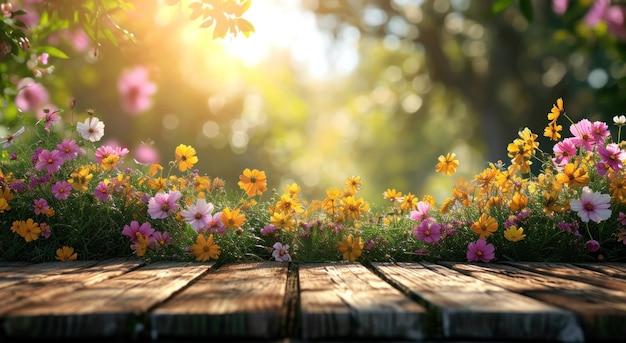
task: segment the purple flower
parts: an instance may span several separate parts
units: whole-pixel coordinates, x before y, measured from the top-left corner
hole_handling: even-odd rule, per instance
[[[53,173],[57,172],[60,168],[64,161],[63,157],[62,157],[60,152],[57,150],[50,151],[46,150],[42,150],[38,157],[38,161],[36,165],[36,170],[45,170],[49,172],[49,173]]]
[[[624,161],[626,158],[626,153],[620,149],[619,145],[615,143],[611,143],[606,146],[600,145],[597,146],[597,152],[600,156],[605,164],[609,167],[615,171],[622,170]]]
[[[169,191],[166,193],[160,192],[150,199],[148,203],[148,212],[152,219],[167,218],[171,214],[179,208],[177,202],[183,194],[178,191]]]
[[[149,222],[145,222],[140,225],[138,221],[132,221],[129,225],[125,225],[122,231],[122,234],[130,238],[132,243],[138,243],[138,236],[140,235],[143,237],[151,237],[155,231],[151,226]]]
[[[198,199],[196,203],[190,205],[186,208],[181,211],[181,215],[182,215],[186,222],[188,222],[196,232],[200,232],[203,229],[207,228],[209,222],[212,218],[212,212],[214,209],[214,205],[211,203],[207,203],[205,199]]]
[[[44,198],[39,198],[41,199],[36,199],[34,202],[34,210],[35,214],[45,214],[50,208],[47,202]]]
[[[94,191],[94,196],[99,199],[99,200],[104,201],[108,200],[110,193],[108,185],[104,182],[100,182],[96,187]]]
[[[57,149],[61,154],[64,160],[72,160],[77,158],[79,154],[84,154],[85,152],[78,145],[75,140],[71,140],[64,138],[62,142],[57,145]]]
[[[441,235],[441,225],[433,222],[429,220],[424,220],[421,224],[415,227],[413,231],[418,240],[428,243],[432,243],[436,242],[440,239]]]
[[[72,187],[67,181],[58,181],[54,184],[53,184],[51,189],[56,199],[63,200],[67,199],[71,193]]]
[[[488,243],[483,239],[479,239],[475,242],[469,242],[466,256],[468,261],[470,262],[474,261],[489,262],[495,258],[495,248],[492,244]]]
[[[586,242],[586,244],[587,250],[590,252],[595,252],[599,250],[600,248],[600,244],[598,241],[594,240],[590,240]]]
[[[222,212],[218,212],[213,215],[212,215],[207,224],[207,228],[210,232],[219,233],[225,233],[227,229],[227,228],[223,223],[221,219]]]

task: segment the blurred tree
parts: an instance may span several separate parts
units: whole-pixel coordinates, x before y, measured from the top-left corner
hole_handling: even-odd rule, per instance
[[[357,28],[364,37],[374,37],[393,47],[410,44],[420,59],[423,55],[425,65],[417,73],[401,75],[405,81],[423,87],[422,83],[433,84],[432,90],[443,86],[449,94],[458,94],[460,98],[451,97],[449,101],[461,101],[469,106],[469,111],[477,120],[477,134],[486,144],[486,156],[489,161],[503,160],[507,162],[506,145],[516,137],[518,130],[526,126],[541,136],[547,121],[546,116],[556,98],[563,96],[568,113],[575,119],[583,116],[606,120],[623,111],[624,97],[618,96],[624,91],[626,71],[624,60],[624,8],[603,0],[593,1],[554,1],[554,6],[563,6],[554,10],[552,1],[490,1],[440,0],[346,1],[321,0],[306,2],[311,10],[318,14],[321,28],[333,32],[336,38],[349,28]],[[405,116],[403,108],[394,108],[394,118]],[[588,12],[599,12],[593,21],[588,19]],[[427,105],[412,115],[429,111]],[[385,71],[381,69],[380,79],[385,78]]]

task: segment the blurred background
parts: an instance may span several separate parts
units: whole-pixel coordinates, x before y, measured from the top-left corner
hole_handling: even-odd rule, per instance
[[[136,158],[168,164],[178,144],[192,145],[198,152],[200,173],[225,179],[228,187],[234,188],[244,167],[266,171],[269,187],[281,191],[285,185],[296,182],[307,199],[324,198],[326,188],[342,188],[347,177],[360,176],[364,183],[360,194],[371,203],[383,203],[382,193],[388,188],[421,196],[431,194],[440,202],[452,194],[452,185],[458,177],[472,178],[490,163],[501,160],[508,166],[507,146],[525,126],[540,136],[540,148],[550,154],[553,145],[543,137],[546,117],[556,99],[562,96],[567,113],[575,121],[585,118],[612,122],[612,116],[624,113],[626,83],[624,1],[589,1],[351,0],[254,0],[244,16],[255,28],[248,38],[242,34],[214,40],[212,30],[191,19],[185,1],[133,1],[133,10],[116,12],[115,21],[133,34],[136,41],[117,39],[117,46],[105,40],[96,45],[81,29],[63,31],[46,39],[69,55],[69,59],[54,59],[55,71],[41,82],[49,94],[49,104],[65,110],[62,116],[67,116],[70,100],[75,99],[74,113],[85,113],[90,107],[106,124],[104,142],[118,144],[144,154]],[[461,164],[453,178],[434,173],[438,156],[454,152]],[[15,113],[5,105],[3,120],[8,128]],[[22,6],[34,8],[29,14],[35,16],[37,1],[22,1]],[[562,120],[564,137],[570,136],[568,123]]]

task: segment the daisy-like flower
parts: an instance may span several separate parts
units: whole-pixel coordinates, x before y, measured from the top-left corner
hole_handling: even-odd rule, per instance
[[[345,239],[337,243],[337,246],[342,255],[343,260],[352,261],[356,261],[361,255],[364,245],[362,242],[361,237],[354,238],[350,233]]]
[[[61,118],[58,114],[61,111],[57,110],[50,110],[49,108],[45,108],[44,110],[39,113],[42,113],[38,115],[40,120],[38,121],[44,121],[45,125],[44,129],[48,132],[50,132],[50,126],[55,123],[59,122]]]
[[[459,162],[456,158],[455,153],[449,153],[445,156],[441,155],[438,158],[438,162],[436,166],[436,172],[444,174],[449,176],[454,174],[456,172],[456,168],[459,166]]]
[[[44,198],[39,198],[41,199],[36,199],[34,202],[34,210],[35,214],[39,215],[40,214],[46,213],[50,208],[47,202]]]
[[[176,211],[179,207],[177,201],[182,197],[182,193],[178,191],[169,191],[165,193],[163,192],[158,193],[153,197],[149,199],[148,206],[148,212],[152,219],[167,218],[171,214]]]
[[[485,239],[480,238],[475,242],[470,242],[467,249],[466,256],[468,262],[476,261],[477,262],[483,262],[487,263],[491,261],[495,258],[495,248],[493,244],[487,243]]]
[[[23,127],[22,127],[16,131],[16,132],[12,134],[7,136],[2,143],[3,143],[2,147],[5,148],[9,147],[12,143],[13,140],[25,132],[25,128]]]
[[[30,242],[38,239],[41,230],[38,223],[30,218],[25,221],[14,221],[11,228],[11,231],[16,233],[25,239],[26,242]]]
[[[626,125],[626,116],[624,115],[617,115],[613,117],[613,121],[615,125],[620,126],[622,126]]]
[[[60,170],[61,166],[64,162],[63,156],[61,154],[58,150],[49,151],[47,150],[42,150],[38,156],[38,161],[36,164],[36,170],[45,170],[49,173],[54,173]]]
[[[196,232],[201,232],[199,231],[208,227],[209,222],[212,218],[212,213],[214,209],[214,205],[211,203],[207,203],[206,200],[201,198],[197,200],[195,204],[191,204],[181,211],[181,214],[185,220],[185,221],[189,223]]]
[[[198,157],[196,155],[196,151],[193,147],[181,144],[176,147],[175,152],[175,162],[181,172],[185,171],[192,168],[198,161]]]
[[[196,240],[196,243],[190,247],[190,250],[196,258],[196,260],[202,262],[206,261],[210,259],[218,259],[221,252],[220,246],[214,243],[213,234],[209,235],[208,239],[206,239],[203,234],[199,234]]]
[[[63,246],[63,247],[56,250],[56,260],[63,261],[70,261],[77,260],[77,253],[75,252],[73,247]]]
[[[586,223],[590,221],[590,220],[599,223],[611,217],[610,200],[610,195],[592,191],[587,185],[582,190],[581,200],[573,200],[569,203],[572,210],[577,212],[582,221]]]
[[[271,223],[276,227],[288,230],[294,230],[294,218],[292,212],[285,212],[275,211],[270,218]]]
[[[623,169],[623,164],[626,157],[626,153],[620,148],[618,144],[614,143],[610,143],[606,145],[606,147],[602,145],[598,145],[596,150],[602,159],[602,161],[609,167],[615,171]]]
[[[141,224],[137,221],[131,221],[130,225],[125,225],[122,231],[122,235],[129,237],[132,243],[137,243],[139,237],[148,237],[152,236],[155,231],[151,226],[149,222],[145,222]]]
[[[440,240],[441,234],[441,225],[433,222],[429,220],[425,220],[419,225],[414,228],[413,232],[417,239],[426,243],[434,243]]]
[[[24,78],[18,83],[17,88],[19,92],[15,98],[15,104],[20,110],[25,112],[34,111],[44,105],[49,101],[49,95],[47,90],[42,84],[35,82],[35,80],[31,78]]]
[[[148,69],[142,66],[138,66],[132,69],[123,71],[118,81],[118,90],[121,97],[121,102],[123,110],[126,112],[133,115],[137,115],[142,113],[149,109],[152,105],[152,96],[157,92],[157,85],[150,80],[149,77]]]
[[[105,124],[96,117],[89,117],[83,122],[78,122],[76,126],[77,131],[80,133],[82,138],[87,140],[91,142],[95,142],[100,140],[103,137],[104,133]]]
[[[496,232],[498,228],[498,223],[493,217],[489,216],[485,213],[483,213],[477,222],[473,223],[471,227],[471,230],[478,234],[482,240]]]
[[[523,233],[524,229],[520,227],[521,228],[519,228],[514,225],[507,228],[504,232],[504,237],[509,241],[513,242],[517,242],[522,240],[527,236]]]
[[[71,140],[64,138],[62,142],[57,145],[57,149],[61,154],[64,160],[72,160],[77,158],[79,154],[84,155],[85,151],[81,149],[78,145],[75,140]]]
[[[222,233],[226,232],[227,228],[223,223],[221,219],[223,213],[219,212],[211,216],[211,217],[208,222],[207,226],[207,230],[210,232],[215,233]]]
[[[547,117],[549,121],[556,121],[564,111],[563,99],[562,98],[558,98],[555,104],[553,104],[552,108],[550,113],[548,113]]]
[[[431,203],[426,201],[419,201],[417,204],[417,210],[411,210],[410,214],[409,215],[410,219],[412,219],[418,222],[420,222],[424,220],[431,219],[429,216],[429,212],[431,208]]]
[[[582,119],[580,122],[570,125],[570,131],[574,137],[573,138],[573,142],[577,147],[586,149],[588,151],[592,151],[596,142],[594,138],[594,130],[592,122],[587,119]]]
[[[260,195],[267,190],[267,180],[266,175],[264,171],[260,171],[256,169],[251,170],[247,167],[239,177],[238,186],[247,193],[248,197],[252,197],[258,195]]]
[[[104,182],[100,182],[96,187],[93,194],[97,198],[102,201],[105,201],[109,199],[110,193],[109,185],[108,184]]]
[[[277,242],[273,245],[273,249],[272,255],[275,259],[277,261],[287,262],[291,261],[291,257],[288,250],[290,245],[286,244],[282,245],[284,244]]]
[[[240,214],[240,209],[236,207],[233,211],[227,206],[222,212],[221,219],[224,224],[227,228],[236,228],[241,227],[244,223],[246,218],[244,214]]]
[[[383,194],[384,199],[387,199],[393,203],[397,202],[401,199],[402,195],[402,192],[395,191],[397,190],[395,189],[387,189]]]
[[[570,159],[577,154],[577,149],[571,137],[557,143],[553,146],[553,150],[554,156],[552,159],[554,163],[557,167],[562,167],[570,162]]]

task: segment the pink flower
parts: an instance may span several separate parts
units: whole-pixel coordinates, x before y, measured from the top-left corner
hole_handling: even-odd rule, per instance
[[[610,202],[610,195],[592,191],[588,186],[584,186],[582,191],[581,200],[573,200],[570,202],[570,206],[573,211],[576,211],[583,222],[588,222],[591,220],[598,223],[611,217]]]
[[[58,150],[49,151],[44,149],[39,153],[38,157],[38,161],[36,164],[36,170],[45,170],[50,173],[54,173],[61,169],[60,168],[64,161],[63,157]]]
[[[156,231],[152,234],[152,237],[155,243],[156,243],[156,247],[159,248],[171,243],[172,239],[168,232],[160,233],[162,232]]]
[[[188,205],[188,207],[181,211],[181,214],[185,220],[185,221],[189,223],[196,232],[200,232],[200,230],[207,228],[210,220],[212,219],[212,212],[214,209],[214,205],[211,203],[207,203],[205,199],[198,199],[195,204]]]
[[[417,205],[417,210],[412,210],[409,217],[414,220],[419,222],[424,220],[429,219],[429,213],[431,206],[430,202],[424,201],[419,201]]]
[[[8,135],[2,143],[3,143],[2,147],[5,148],[9,147],[12,143],[12,141],[26,131],[24,127],[21,127],[20,129],[11,135]]]
[[[596,144],[604,144],[605,139],[610,136],[610,132],[608,126],[609,125],[604,122],[600,121],[594,121],[592,124],[592,128],[591,133]]]
[[[142,164],[152,164],[158,162],[159,156],[157,149],[150,145],[145,144],[141,144],[134,149],[134,157],[136,161]]]
[[[38,115],[39,121],[44,121],[45,125],[44,129],[48,132],[50,132],[50,127],[51,125],[60,121],[60,116],[58,115],[59,111],[58,109],[52,110],[48,108],[45,108],[40,111],[39,111]]]
[[[26,112],[35,110],[46,104],[49,99],[49,95],[44,86],[36,82],[30,78],[25,78],[18,83],[17,88],[19,92],[15,99],[16,106],[22,111]]]
[[[152,101],[151,96],[155,94],[157,90],[156,84],[149,80],[148,70],[145,67],[139,66],[133,69],[124,71],[121,75],[118,81],[118,90],[122,99],[121,103],[123,110],[130,114],[137,115],[142,113],[149,109],[152,105]]]
[[[210,218],[207,225],[207,229],[211,232],[216,233],[225,233],[227,229],[227,228],[223,223],[221,219],[222,212],[217,212]],[[262,228],[261,233],[263,233],[263,229]],[[273,228],[276,229],[276,227]]]
[[[589,151],[591,151],[595,144],[594,136],[593,127],[592,123],[587,119],[583,119],[577,123],[570,126],[570,131],[574,137],[572,137],[572,141],[574,145],[580,148],[584,148]]]
[[[50,237],[51,233],[51,227],[45,222],[43,222],[39,224],[41,232],[41,235],[46,238],[46,239]]]
[[[475,242],[469,242],[466,256],[469,262],[476,261],[489,262],[495,258],[495,248],[492,244],[488,243],[483,239],[479,239]]]
[[[148,212],[152,219],[166,218],[175,211],[179,208],[177,202],[183,194],[178,191],[169,191],[166,193],[162,192],[158,193],[153,197],[149,199],[148,206]]]
[[[106,158],[110,156],[118,156],[120,159],[127,155],[129,151],[128,149],[120,147],[114,147],[107,145],[101,146],[96,150],[95,155],[95,159],[97,163],[101,163]]]
[[[552,3],[552,8],[555,13],[559,15],[561,15],[565,13],[567,9],[569,0],[553,0]]]
[[[63,200],[67,199],[71,193],[72,187],[67,181],[57,181],[52,187],[52,192],[54,195],[56,199]]]
[[[57,145],[57,149],[61,154],[64,160],[72,160],[77,158],[78,154],[84,154],[85,152],[78,145],[75,140],[71,140],[64,138],[62,142]]]
[[[436,242],[440,239],[441,233],[441,225],[429,220],[424,220],[421,224],[415,227],[414,232],[418,240],[428,243],[432,243]]]
[[[291,261],[291,257],[288,252],[289,246],[288,244],[283,245],[282,243],[278,242],[277,242],[273,245],[274,251],[273,249],[272,255],[275,259],[277,261],[282,261],[287,262]]]
[[[586,243],[587,250],[590,252],[595,252],[599,250],[600,248],[600,244],[598,241],[594,240],[588,240]]]
[[[130,238],[132,243],[138,243],[138,236],[140,235],[143,237],[148,237],[152,236],[155,231],[151,226],[149,222],[145,222],[140,225],[138,221],[132,221],[129,225],[125,225],[122,231],[122,234]]]
[[[34,202],[34,210],[35,214],[40,214],[44,213],[45,214],[50,208],[47,202],[44,198],[39,198],[41,199],[36,199]]]
[[[620,149],[619,145],[615,143],[609,143],[605,148],[602,144],[597,146],[597,152],[600,156],[603,162],[615,171],[622,170],[624,161],[626,158],[626,153]]]
[[[570,159],[577,154],[577,149],[572,139],[573,138],[567,138],[561,141],[560,141],[553,146],[554,157],[553,160],[554,164],[558,167],[562,167],[569,163]]]
[[[617,220],[621,225],[626,226],[626,214],[623,212],[619,212]]]
[[[108,185],[104,182],[100,182],[96,187],[94,191],[94,196],[99,199],[99,200],[104,201],[108,200],[110,193]]]

